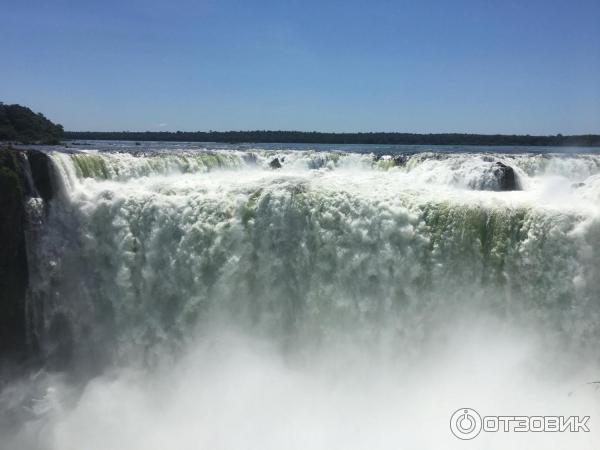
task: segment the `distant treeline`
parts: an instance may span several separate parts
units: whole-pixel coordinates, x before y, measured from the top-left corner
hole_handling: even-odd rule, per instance
[[[0,141],[9,141],[27,143],[58,144],[61,140],[63,136],[63,126],[53,123],[40,113],[34,113],[31,109],[17,104],[7,105],[0,101]]]
[[[97,132],[87,131],[85,132],[64,132],[64,138],[75,140],[116,140],[139,141],[176,141],[199,142],[248,143],[291,143],[334,144],[367,144],[442,145],[463,145],[506,146],[516,145],[539,146],[600,146],[600,135],[588,135],[566,136],[561,135],[545,136],[515,135],[490,135],[453,133],[425,134],[382,132],[360,133],[338,133],[283,131],[233,131],[219,132],[215,131],[203,132],[154,132],[150,131],[142,132]]]

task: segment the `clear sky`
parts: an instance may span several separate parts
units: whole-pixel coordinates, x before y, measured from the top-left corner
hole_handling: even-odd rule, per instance
[[[600,133],[600,0],[413,0],[409,1],[357,0],[330,1],[244,0],[102,0],[0,0],[1,59],[0,68],[0,101],[27,105],[64,125],[67,130],[217,130],[279,129],[338,131],[463,132],[543,134]]]

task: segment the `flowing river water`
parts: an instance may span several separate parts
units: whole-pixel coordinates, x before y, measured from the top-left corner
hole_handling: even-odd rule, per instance
[[[582,150],[398,148],[163,144],[93,144],[50,151],[57,193],[28,253],[33,268],[28,302],[29,332],[48,364],[41,370],[6,387],[0,395],[0,406],[21,412],[0,443],[0,448],[64,450],[99,449],[402,449],[479,448],[597,448],[600,434],[600,396],[591,383],[600,379],[600,155]],[[471,442],[460,441],[449,432],[450,414],[462,407],[474,408],[484,415],[590,415],[590,433],[484,433]],[[503,191],[497,162],[513,169],[517,190]],[[40,204],[29,205],[34,216]]]

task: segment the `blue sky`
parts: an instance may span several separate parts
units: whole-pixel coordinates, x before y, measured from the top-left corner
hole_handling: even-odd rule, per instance
[[[564,0],[334,1],[236,0],[132,1],[0,0],[0,18],[2,25],[2,63],[0,67],[0,101],[25,104],[72,130],[212,130],[280,129],[342,131],[465,132],[543,134],[600,133],[600,0]]]

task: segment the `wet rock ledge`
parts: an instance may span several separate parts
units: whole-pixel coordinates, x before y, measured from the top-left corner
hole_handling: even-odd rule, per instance
[[[46,207],[54,195],[51,160],[43,151],[16,149],[9,147],[0,147],[0,370],[7,362],[20,363],[35,357],[37,344],[27,337],[27,313],[26,302],[30,270],[28,265],[27,250],[27,205],[31,198],[42,198]]]

